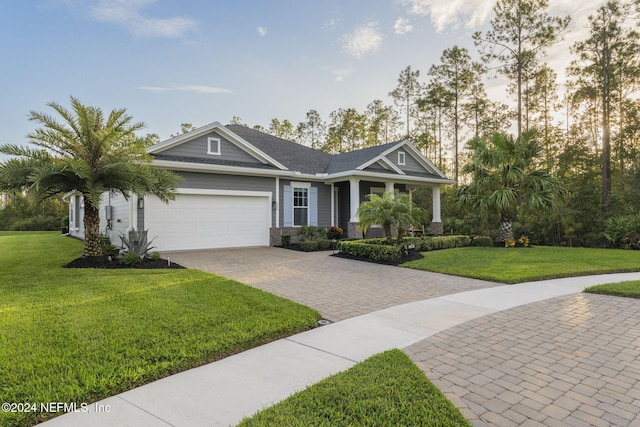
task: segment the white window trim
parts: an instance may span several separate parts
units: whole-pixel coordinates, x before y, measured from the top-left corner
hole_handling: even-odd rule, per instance
[[[208,147],[207,154],[214,155],[220,155],[221,153],[221,143],[220,138],[217,138],[209,137],[208,140],[207,149]],[[214,146],[215,150],[211,148]]]
[[[310,221],[310,209],[309,202],[311,183],[309,182],[298,182],[290,181],[290,185],[292,188],[292,202],[291,209],[293,210],[292,221],[292,227],[302,227],[302,225],[296,225],[295,222],[295,197],[294,197],[296,189],[307,189],[307,219],[306,224],[309,225]]]
[[[296,199],[295,195],[296,193],[296,189],[302,189],[307,190],[307,206],[305,207],[307,210],[307,226],[309,225],[310,219],[311,208],[309,206],[309,197],[311,197],[310,190],[311,186],[307,187],[303,186],[297,186],[291,185],[291,193],[293,196],[291,201],[293,212],[293,224],[292,222],[293,227],[302,227],[303,224],[296,224],[296,208],[301,210],[304,206],[296,206]]]
[[[398,151],[398,165],[406,166],[406,153],[403,151]]]

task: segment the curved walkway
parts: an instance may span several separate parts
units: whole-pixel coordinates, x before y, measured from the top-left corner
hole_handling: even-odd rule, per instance
[[[171,425],[175,426],[230,425],[330,375],[348,368],[374,354],[392,348],[403,348],[476,425],[638,425],[640,410],[638,352],[640,348],[640,301],[578,294],[584,287],[593,284],[640,279],[640,273],[561,279],[507,286],[488,287],[404,304],[354,317],[265,345],[222,360],[169,377],[99,402],[87,413],[68,414],[50,421],[48,425],[143,426]],[[395,287],[400,269],[386,267],[387,281]],[[109,412],[95,411],[108,405]]]

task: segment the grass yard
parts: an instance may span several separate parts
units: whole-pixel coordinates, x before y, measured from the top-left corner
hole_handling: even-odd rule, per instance
[[[179,371],[185,370],[314,326],[319,315],[316,311],[285,299],[215,275],[193,270],[126,270],[64,269],[59,266],[81,255],[81,242],[52,233],[23,233],[0,233],[0,392],[3,402],[43,403],[50,402],[86,403],[104,398]],[[0,413],[0,426],[31,425],[49,415],[40,413]]]
[[[624,272],[640,271],[640,252],[629,250],[555,247],[537,246],[529,248],[508,248],[470,247],[424,252],[424,258],[402,264],[403,267],[513,284],[522,282],[572,276]]]
[[[427,378],[421,370],[400,350],[392,350],[374,356],[346,371],[330,377],[243,421],[239,426],[245,427],[256,426],[298,426],[302,427],[365,426],[431,426],[435,427],[458,426],[472,426],[453,404]]]
[[[588,287],[583,292],[598,294],[626,297],[635,298],[640,298],[640,281],[629,281],[617,283],[606,284]]]

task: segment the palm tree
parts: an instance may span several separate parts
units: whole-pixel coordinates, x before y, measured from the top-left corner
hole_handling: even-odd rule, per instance
[[[10,144],[0,146],[1,153],[18,156],[0,163],[0,190],[32,190],[41,200],[75,191],[82,193],[84,200],[84,217],[85,239],[82,257],[103,255],[99,243],[99,209],[102,196],[106,191],[119,191],[127,198],[133,195],[153,194],[166,202],[174,198],[174,193],[179,177],[170,171],[150,167],[151,157],[146,153],[147,141],[136,136],[135,132],[143,128],[144,123],[134,123],[124,108],[113,110],[106,118],[100,108],[82,105],[76,98],[71,97],[71,111],[54,102],[47,103],[63,120],[59,121],[47,114],[30,111],[29,119],[44,125],[27,136],[34,148]]]
[[[407,194],[401,193],[393,195],[390,191],[380,196],[376,194],[370,194],[367,201],[361,203],[358,212],[359,227],[366,231],[371,225],[382,225],[385,236],[390,244],[393,242],[392,233],[392,227],[396,227],[398,231],[397,242],[399,246],[402,242],[402,235],[407,226],[417,222],[421,222],[425,214],[424,210],[414,205]]]
[[[541,159],[542,147],[534,130],[524,131],[518,139],[504,133],[494,133],[488,138],[474,138],[466,146],[472,153],[471,162],[464,166],[463,173],[471,174],[473,181],[469,184],[458,188],[456,192],[458,206],[470,206],[477,210],[499,212],[501,220],[500,240],[513,239],[512,225],[518,207],[522,206],[535,209],[541,209],[554,206],[564,191],[559,181],[541,169],[536,169],[536,159]]]

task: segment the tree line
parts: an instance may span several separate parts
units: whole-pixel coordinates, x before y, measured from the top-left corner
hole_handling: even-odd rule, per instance
[[[569,29],[571,16],[551,16],[547,0],[499,0],[494,7],[489,30],[472,35],[477,52],[456,46],[444,50],[439,61],[425,73],[408,66],[400,72],[396,87],[389,92],[391,103],[373,99],[363,112],[351,107],[332,111],[326,121],[315,109],[308,112],[305,121],[295,125],[288,120],[273,119],[268,127],[254,126],[259,130],[332,153],[343,152],[407,138],[434,163],[461,185],[469,185],[474,179],[474,149],[479,143],[468,144],[478,138],[489,140],[494,133],[507,134],[514,126],[516,140],[525,132],[534,131],[541,149],[526,167],[558,179],[563,195],[551,209],[519,206],[513,214],[515,232],[530,234],[538,243],[600,246],[613,243],[608,231],[616,221],[631,224],[640,208],[640,161],[640,101],[637,95],[640,84],[640,36],[636,28],[640,14],[640,1],[609,0],[588,16],[586,37],[566,47],[566,55],[574,57],[566,71],[566,81],[559,82],[557,73],[545,62],[547,49],[563,40]],[[497,228],[494,217],[463,209],[456,201],[456,190],[452,189],[444,194],[451,199],[445,205],[445,231],[482,232]],[[498,73],[509,80],[508,93],[513,101],[509,104],[488,97],[484,82]],[[242,124],[237,116],[231,122]]]

